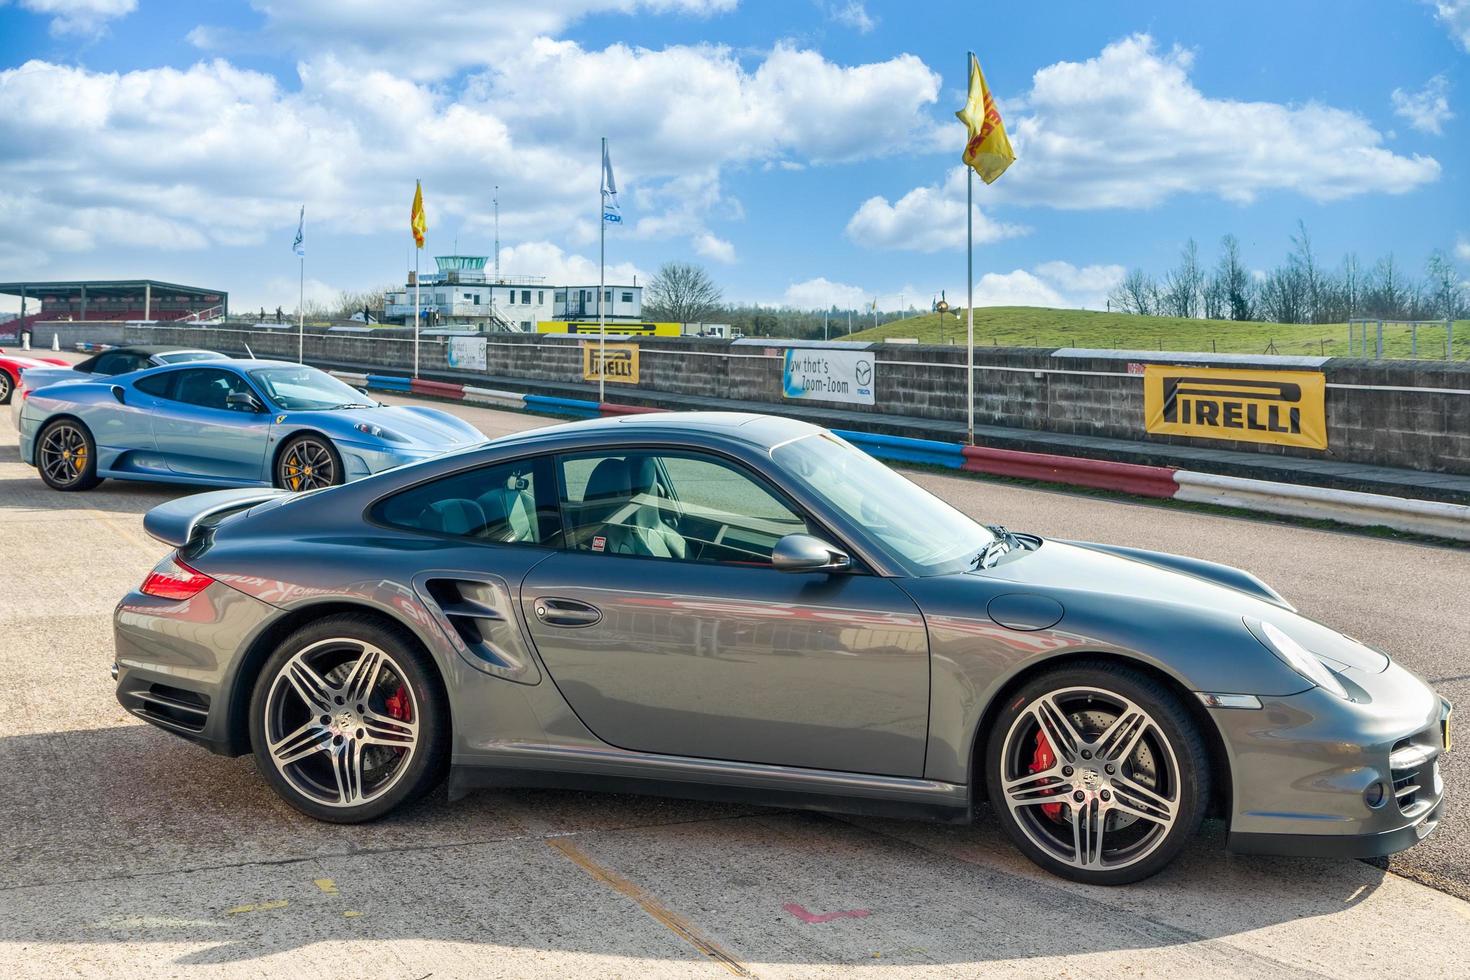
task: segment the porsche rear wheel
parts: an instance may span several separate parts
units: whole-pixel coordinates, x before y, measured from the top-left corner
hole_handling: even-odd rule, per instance
[[[1037,677],[1010,698],[991,731],[985,762],[990,802],[1006,833],[1033,862],[1058,875],[1076,881],[1105,885],[1126,884],[1152,876],[1170,862],[1197,832],[1211,788],[1208,755],[1196,725],[1173,693],[1149,676],[1121,665],[1101,661],[1067,666]]]
[[[43,481],[51,488],[62,491],[83,491],[93,488],[103,481],[96,474],[97,463],[95,441],[85,425],[72,419],[60,419],[45,426],[38,435],[36,447],[36,463]]]
[[[291,439],[281,450],[276,463],[275,483],[278,488],[298,491],[311,490],[345,483],[341,456],[329,440],[319,435],[302,435]]]
[[[340,613],[301,628],[282,642],[260,673],[250,703],[250,735],[259,770],[285,802],[306,814],[329,822],[356,823],[375,819],[428,790],[444,772],[449,742],[447,701],[437,673],[427,655],[399,629],[362,615]]]

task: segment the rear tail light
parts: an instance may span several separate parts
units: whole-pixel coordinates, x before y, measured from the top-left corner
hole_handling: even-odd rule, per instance
[[[153,570],[146,578],[140,590],[143,594],[160,598],[183,601],[194,597],[214,582],[212,578],[192,568],[176,556],[172,556]]]

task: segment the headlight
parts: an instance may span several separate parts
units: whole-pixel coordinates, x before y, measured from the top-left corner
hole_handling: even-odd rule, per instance
[[[1348,693],[1334,672],[1317,657],[1278,627],[1268,622],[1247,623],[1253,628],[1252,632],[1281,659],[1304,677],[1323,689],[1345,700],[1350,700]]]
[[[370,423],[358,423],[355,427],[357,431],[376,438],[380,438],[390,442],[406,443],[410,440],[399,434],[376,424]]]

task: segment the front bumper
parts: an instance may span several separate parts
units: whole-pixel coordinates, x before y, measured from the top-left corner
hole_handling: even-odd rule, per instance
[[[1229,848],[1243,853],[1364,857],[1382,856],[1413,846],[1436,828],[1442,811],[1444,789],[1438,762],[1443,751],[1448,704],[1418,677],[1394,663],[1380,674],[1346,673],[1354,701],[1345,701],[1317,688],[1294,696],[1261,698],[1262,709],[1212,709],[1231,760],[1232,790]]]

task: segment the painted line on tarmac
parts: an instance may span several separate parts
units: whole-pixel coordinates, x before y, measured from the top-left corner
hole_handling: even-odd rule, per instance
[[[669,909],[637,884],[595,861],[568,838],[546,840],[547,845],[560,853],[592,877],[638,904],[645,913],[708,957],[723,966],[733,975],[750,978],[754,976],[737,958],[703,935],[686,919]]]

